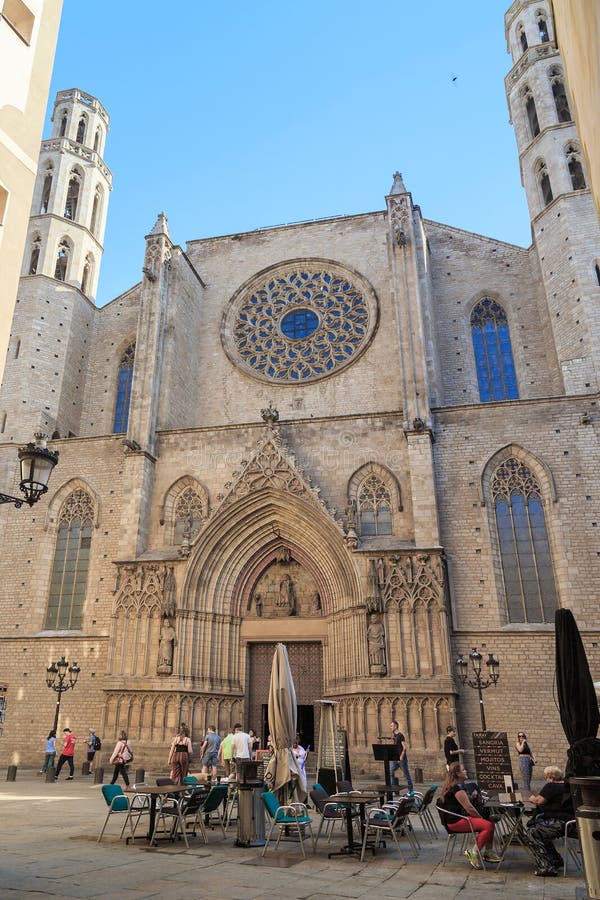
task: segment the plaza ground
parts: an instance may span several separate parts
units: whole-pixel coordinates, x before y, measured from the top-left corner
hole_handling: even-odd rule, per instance
[[[361,863],[356,858],[327,859],[327,852],[343,843],[341,831],[336,831],[331,847],[321,838],[316,856],[309,852],[303,862],[298,844],[282,844],[279,851],[269,850],[264,861],[260,861],[260,850],[235,847],[235,826],[231,826],[225,841],[217,830],[209,831],[209,843],[205,846],[199,838],[190,840],[189,851],[179,843],[152,849],[139,843],[132,847],[117,839],[124,818],[117,816],[109,823],[108,834],[99,845],[97,839],[107,811],[99,786],[82,776],[49,785],[33,771],[18,771],[17,780],[0,784],[0,831],[2,852],[0,856],[0,898],[35,900],[45,896],[56,898],[151,898],[167,896],[172,900],[196,900],[202,898],[241,900],[315,900],[322,898],[413,898],[417,900],[490,900],[527,896],[548,900],[571,900],[586,895],[582,873],[569,872],[566,878],[541,879],[534,876],[532,862],[519,847],[511,848],[500,871],[474,871],[459,853],[446,867],[441,866],[445,838],[429,844],[423,835],[421,854],[417,860],[406,851],[407,864],[401,868],[396,851],[388,847]]]

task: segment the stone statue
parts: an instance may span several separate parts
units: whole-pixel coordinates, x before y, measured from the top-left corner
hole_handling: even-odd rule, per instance
[[[369,663],[371,674],[386,674],[385,631],[384,626],[379,615],[372,615],[367,631],[367,636]]]
[[[256,614],[258,617],[262,617],[263,613],[263,599],[261,594],[256,594],[254,599]]]
[[[310,599],[311,609],[312,612],[317,613],[321,611],[322,607],[320,595],[318,591],[314,591],[311,595]]]
[[[163,601],[163,614],[172,619],[176,614],[177,586],[174,571],[174,567],[169,567],[165,579]]]
[[[159,639],[157,674],[172,674],[174,647],[176,639],[176,633],[173,625],[168,617],[164,616],[162,621]]]
[[[290,616],[295,615],[296,607],[295,589],[290,575],[286,573],[281,580],[279,586],[279,591],[277,599],[277,606],[281,608],[286,608]]]

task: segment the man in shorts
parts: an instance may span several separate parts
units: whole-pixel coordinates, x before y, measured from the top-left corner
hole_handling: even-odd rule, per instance
[[[211,770],[211,777],[216,780],[217,774],[217,767],[219,747],[221,740],[214,726],[208,726],[207,733],[200,750],[202,766],[202,774],[208,775],[209,766]]]

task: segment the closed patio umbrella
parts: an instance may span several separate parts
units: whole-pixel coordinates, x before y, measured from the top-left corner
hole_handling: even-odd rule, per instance
[[[585,776],[600,775],[600,742],[596,737],[600,721],[600,714],[595,690],[581,636],[572,612],[567,609],[560,609],[555,612],[556,677],[559,709],[562,726],[569,743],[567,775]]]
[[[270,734],[274,752],[266,771],[265,780],[271,790],[277,791],[296,783],[298,800],[303,801],[306,797],[306,781],[291,747],[296,738],[297,718],[296,695],[286,646],[278,642],[276,646],[272,667],[269,693],[268,712]]]

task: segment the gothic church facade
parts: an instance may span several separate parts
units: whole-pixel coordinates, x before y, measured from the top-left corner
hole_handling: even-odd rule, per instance
[[[29,512],[1,507],[0,680],[7,686],[0,761],[32,764],[39,754],[31,735],[47,732],[54,711],[44,669],[62,655],[82,668],[77,688],[64,696],[60,722],[83,735],[91,724],[108,744],[125,727],[141,762],[158,763],[179,720],[189,722],[197,741],[210,723],[222,731],[238,719],[265,736],[269,673],[274,641],[287,643],[296,683],[302,740],[315,745],[321,699],[334,699],[355,768],[375,771],[371,747],[396,718],[409,741],[411,763],[439,778],[446,724],[457,721],[463,746],[480,726],[477,693],[457,682],[454,660],[474,647],[500,660],[500,681],[485,694],[487,726],[512,733],[525,726],[541,760],[556,763],[560,728],[552,693],[555,608],[573,608],[595,672],[599,669],[597,595],[600,587],[598,401],[600,366],[600,230],[583,165],[548,0],[515,0],[505,18],[512,65],[505,84],[531,218],[533,244],[526,249],[425,219],[397,173],[382,211],[193,241],[184,249],[172,243],[164,213],[146,238],[141,281],[100,309],[94,305],[112,177],[103,156],[110,119],[99,101],[76,89],[57,94],[51,138],[44,142],[0,403],[0,475],[5,486],[15,479],[15,445],[44,430],[61,456],[47,496]]]

